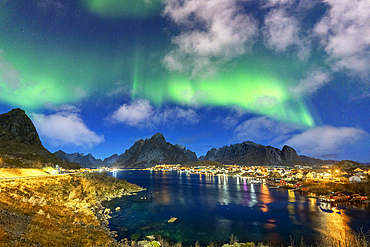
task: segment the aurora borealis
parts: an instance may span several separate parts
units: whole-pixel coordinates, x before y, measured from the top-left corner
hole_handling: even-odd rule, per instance
[[[370,161],[369,141],[370,125],[368,120],[369,102],[370,40],[362,34],[370,33],[370,4],[363,0],[353,3],[348,0],[335,1],[329,0],[266,0],[262,1],[216,0],[77,0],[31,0],[26,2],[17,0],[0,2],[0,107],[2,113],[17,107],[23,108],[30,115],[39,131],[44,145],[51,151],[62,149],[67,152],[91,152],[95,157],[104,158],[114,153],[122,153],[138,140],[161,131],[170,142],[182,144],[202,156],[210,148],[248,140],[281,148],[284,144],[291,145],[301,154],[318,158],[347,159]],[[49,132],[48,123],[65,130],[79,126],[81,134],[56,135]]]

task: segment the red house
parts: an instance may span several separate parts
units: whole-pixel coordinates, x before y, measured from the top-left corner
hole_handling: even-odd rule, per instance
[[[296,188],[298,188],[302,187],[302,184],[298,182],[294,184],[295,189]]]

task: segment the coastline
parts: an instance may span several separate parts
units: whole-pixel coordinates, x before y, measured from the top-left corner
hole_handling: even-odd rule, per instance
[[[38,178],[8,181],[0,181],[0,246],[119,246],[118,241],[114,238],[115,233],[110,230],[106,223],[109,215],[106,209],[101,206],[101,202],[115,198],[131,195],[131,193],[144,190],[140,187],[104,174],[82,174],[57,177]]]

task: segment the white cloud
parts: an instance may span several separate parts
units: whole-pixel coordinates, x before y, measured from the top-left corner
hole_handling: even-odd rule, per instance
[[[370,1],[366,0],[359,0],[355,1],[349,0],[323,0],[330,6],[324,17],[316,25],[314,31],[319,38],[324,49],[329,56],[328,61],[335,70],[347,69],[357,74],[364,76],[369,75],[370,63],[370,55],[369,51],[370,47]]]
[[[331,74],[328,72],[321,70],[313,70],[315,71],[311,71],[305,79],[300,80],[299,84],[295,87],[290,90],[293,93],[297,95],[312,93],[316,91],[320,88],[322,87],[329,82],[330,82],[331,78]]]
[[[58,106],[56,106],[50,103],[49,103],[44,106],[48,109],[55,110],[53,111],[59,112],[63,112],[76,113],[80,112],[80,109],[75,106],[67,104]]]
[[[309,55],[309,40],[306,36],[306,38],[299,34],[302,32],[301,27],[299,21],[295,16],[288,12],[288,8],[286,8],[291,6],[292,1],[270,1],[266,7],[275,6],[270,11],[265,17],[264,22],[264,26],[262,30],[263,35],[266,42],[266,46],[271,49],[275,50],[279,52],[285,52],[289,47],[293,47],[298,48],[298,56],[303,59]]]
[[[272,145],[278,145],[282,142],[292,137],[295,132],[303,130],[303,128],[297,125],[286,123],[281,123],[267,117],[256,117],[245,121],[239,125],[235,128],[234,133],[233,141],[246,141],[248,140],[261,143],[262,142],[268,142]]]
[[[283,147],[283,145],[288,145],[295,149],[300,154],[318,158],[339,156],[344,157],[340,154],[347,153],[351,150],[353,144],[357,144],[365,138],[369,138],[369,134],[360,128],[346,127],[320,126],[307,129],[300,126],[287,123],[281,123],[266,117],[255,117],[244,122],[235,128],[231,142],[240,141],[252,141],[277,147]]]
[[[185,110],[178,107],[174,107],[176,108],[166,108],[163,112],[163,120],[164,122],[171,121],[182,121],[182,120],[193,124],[199,122],[199,118],[197,114],[194,110],[191,109]]]
[[[130,104],[125,104],[119,107],[114,113],[109,116],[107,120],[108,120],[114,123],[115,122],[119,122],[124,123],[130,126],[137,126],[137,127],[145,125],[148,123],[154,114],[154,112],[153,108],[148,100],[138,100]]]
[[[268,0],[266,6],[282,5],[290,5],[295,2],[294,1],[294,0]]]
[[[289,45],[290,46],[299,42],[298,33],[299,33],[299,29],[297,20],[293,17],[288,15],[284,9],[274,9],[268,13],[264,20],[265,26],[264,32],[267,39],[267,43],[268,47],[272,48],[278,51],[285,51]]]
[[[41,137],[52,145],[55,146],[67,146],[72,145],[90,149],[94,146],[104,141],[104,135],[98,135],[93,131],[89,129],[74,109],[74,111],[64,111],[58,112],[54,114],[49,115],[39,114],[31,114],[34,123]],[[73,109],[70,107],[65,107],[65,109]]]
[[[173,124],[177,122],[186,123],[191,123],[193,124],[199,122],[199,118],[197,114],[194,110],[190,109],[185,110],[176,106],[175,108],[154,109],[148,100],[137,100],[129,104],[125,104],[119,107],[119,108],[106,118],[107,121],[113,123],[122,123],[131,126],[140,128],[143,127],[148,127],[158,125],[163,125],[169,123]]]
[[[306,155],[316,157],[321,157],[327,155],[335,153],[339,153],[349,145],[353,144],[359,141],[363,138],[369,136],[368,133],[363,130],[358,128],[344,127],[323,126],[310,129],[302,133],[295,135],[284,143],[294,148],[298,153]]]
[[[255,20],[244,13],[238,5],[236,0],[186,0],[184,1],[176,0],[166,1],[166,6],[164,12],[166,16],[170,17],[173,22],[182,29],[179,35],[172,39],[172,43],[176,45],[176,48],[167,54],[163,60],[168,69],[180,71],[190,70],[194,76],[204,70],[209,73],[206,69],[213,67],[215,59],[219,61],[226,61],[232,58],[246,53],[258,33],[257,24]]]
[[[217,116],[216,121],[217,122],[222,124],[226,129],[230,129],[235,127],[238,123],[240,119],[244,114],[245,116],[246,111],[242,108],[235,106],[234,106],[231,110],[228,116]]]

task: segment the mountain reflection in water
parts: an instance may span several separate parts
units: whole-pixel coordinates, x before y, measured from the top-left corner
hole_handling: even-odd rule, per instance
[[[225,243],[229,242],[231,233],[238,237],[239,242],[269,242],[275,244],[290,244],[291,239],[295,239],[296,244],[300,243],[302,237],[306,244],[312,244],[318,239],[325,236],[333,236],[339,239],[348,237],[348,230],[363,228],[364,233],[370,229],[370,223],[366,220],[370,215],[368,208],[360,210],[350,206],[345,206],[340,213],[327,213],[319,209],[320,202],[315,199],[303,197],[298,191],[282,189],[269,189],[265,184],[250,184],[248,179],[239,177],[194,175],[187,176],[185,173],[130,170],[118,172],[112,175],[148,189],[133,196],[118,198],[104,204],[113,210],[110,228],[118,232],[118,238],[143,239],[149,235],[160,235],[174,243],[181,242],[185,245],[194,245],[197,240],[202,245],[207,245],[211,242]],[[173,224],[167,222],[172,216],[179,219]],[[116,207],[121,207],[121,211],[113,212]]]

